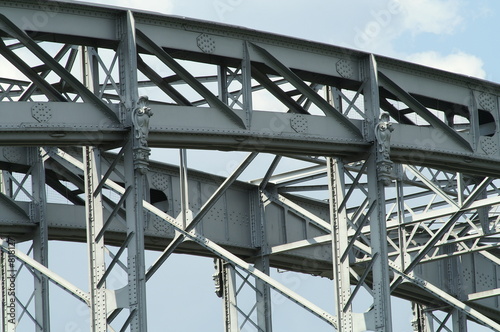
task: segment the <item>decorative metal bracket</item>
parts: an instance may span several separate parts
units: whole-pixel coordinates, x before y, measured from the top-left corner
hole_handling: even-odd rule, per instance
[[[379,181],[381,181],[387,186],[391,184],[392,178],[393,163],[390,159],[390,141],[391,135],[394,130],[388,113],[381,113],[379,121],[375,127],[375,135],[377,142],[377,149],[376,158],[377,168],[379,176]]]
[[[214,265],[215,271],[213,275],[212,276],[214,281],[215,287],[215,291],[216,295],[220,298],[222,298],[223,294],[223,286],[224,288],[223,282],[224,284],[223,277],[223,264],[222,260],[218,259],[214,259]]]
[[[134,145],[133,149],[134,153],[134,167],[139,170],[143,174],[147,173],[149,162],[150,148],[148,147],[149,125],[150,117],[154,114],[148,106],[148,96],[141,96],[138,101],[137,105],[132,114],[132,120],[134,127]]]

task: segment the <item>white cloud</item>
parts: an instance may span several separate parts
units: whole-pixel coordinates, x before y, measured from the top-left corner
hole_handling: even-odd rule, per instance
[[[404,16],[403,21],[403,29],[408,30],[414,34],[424,33],[443,34],[450,34],[454,32],[459,25],[464,21],[460,14],[461,0],[442,0],[438,1],[434,0],[399,0],[400,5]]]
[[[434,51],[429,51],[425,52],[417,53],[407,56],[407,61],[413,62],[427,66],[466,75],[484,79],[486,77],[486,73],[483,67],[484,64],[482,60],[476,56],[459,51],[447,55],[443,55]]]
[[[348,46],[352,44],[355,48],[377,53],[392,54],[396,53],[394,46],[398,38],[407,38],[409,34],[414,36],[423,34],[446,35],[453,34],[466,22],[462,15],[464,7],[461,0],[387,0],[381,4],[377,2],[367,3],[360,13],[356,14],[358,23],[348,21],[342,22],[347,26],[353,26],[354,35],[351,41],[345,39],[341,43]],[[354,5],[348,8],[352,11],[360,7]]]

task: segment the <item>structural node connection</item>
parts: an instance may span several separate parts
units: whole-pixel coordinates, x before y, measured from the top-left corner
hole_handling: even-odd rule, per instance
[[[392,296],[405,300],[414,312],[407,328],[417,331],[462,331],[481,326],[500,332],[500,195],[499,103],[500,85],[363,52],[209,22],[110,7],[65,2],[1,1],[0,7],[0,227],[2,310],[2,331],[49,331],[57,318],[56,290],[84,308],[91,332],[112,331],[146,332],[158,330],[148,315],[147,299],[155,295],[148,282],[167,268],[164,264],[175,252],[214,259],[213,286],[221,302],[221,324],[226,332],[280,330],[281,322],[273,316],[274,293],[304,309],[304,316],[321,322],[333,331],[393,331]],[[333,307],[323,308],[273,277],[276,270],[331,280],[331,287],[321,292],[332,298]],[[52,257],[70,257],[70,252],[51,252],[55,240],[86,249],[86,261],[74,262],[86,270],[86,287],[51,266]],[[164,163],[152,160],[166,155],[175,156]]]

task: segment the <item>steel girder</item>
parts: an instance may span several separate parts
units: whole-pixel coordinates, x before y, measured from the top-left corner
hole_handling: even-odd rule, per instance
[[[352,114],[336,115],[318,97],[310,100],[320,109],[321,118],[305,116],[308,129],[298,132],[290,122],[304,116],[271,112],[253,112],[236,107],[230,110],[211,97],[212,93],[175,62],[173,58],[240,68],[244,59],[252,64],[254,79],[276,73],[310,99],[311,90],[298,83],[302,81],[357,91],[364,81],[363,64],[368,54],[326,45],[317,44],[214,24],[136,12],[134,16],[138,33],[140,59],[152,54],[173,71],[172,76],[163,78],[155,77],[149,86],[171,87],[169,96],[174,96],[171,104],[155,105],[156,119],[150,129],[149,146],[255,150],[284,153],[304,153],[315,155],[334,153],[338,155],[366,157],[371,141],[366,135],[366,120]],[[382,78],[380,83],[381,105],[395,119],[391,153],[391,160],[447,167],[467,171],[473,162],[476,170],[496,175],[495,163],[499,159],[497,114],[499,86],[492,83],[431,69],[377,56],[376,61]],[[27,31],[39,41],[46,40],[67,44],[69,38],[78,45],[97,44],[100,48],[112,50],[120,43],[116,26],[116,15],[120,10],[54,2],[45,6],[36,3],[20,6],[15,2],[4,2],[2,6],[4,34],[18,41],[6,49],[25,45],[38,57],[47,60],[41,49],[21,36],[16,26]],[[2,107],[12,116],[2,125],[2,141],[8,145],[15,141],[25,145],[35,140],[47,145],[70,145],[82,142],[112,144],[124,138],[126,131],[118,120],[118,107],[94,101],[68,108],[49,98],[47,106],[52,117],[42,124],[31,116],[32,104],[11,103]],[[40,69],[57,72],[66,93],[75,94],[85,100],[93,97],[53,61]],[[180,100],[174,86],[180,82],[187,84],[200,94],[210,107],[200,112],[198,107],[186,106],[188,100]],[[99,96],[119,100],[120,81],[107,78]],[[22,82],[8,81],[4,101],[20,92]],[[46,17],[42,29],[27,18]],[[47,94],[49,87],[41,89],[43,78],[39,78],[37,94]],[[139,70],[151,76],[151,66],[140,65]],[[250,91],[251,80],[247,79],[241,91]],[[214,47],[207,49],[201,43],[206,39]],[[71,19],[73,29],[67,29],[63,23]],[[214,125],[206,127],[207,119],[211,119]],[[33,79],[39,76],[35,71],[29,76]],[[91,25],[93,30],[78,29]],[[184,29],[188,21],[192,28]],[[88,107],[80,111],[73,107]],[[196,105],[196,98],[189,103]],[[272,93],[279,90],[268,88]]]
[[[283,196],[269,186],[263,197],[269,259],[271,266],[332,277],[332,258],[329,246],[331,239],[328,228],[328,205],[314,200],[291,196]],[[478,279],[469,277],[467,282],[461,281],[461,288],[474,290],[463,300],[492,318],[497,310],[495,286],[485,293],[484,277],[494,282],[498,267],[495,257],[484,251],[497,247],[491,241],[497,234],[486,230],[482,236],[463,232],[466,227],[480,229],[480,221],[475,219],[476,211],[484,206],[493,206],[500,203],[496,197],[497,189],[493,186],[488,191],[489,198],[478,199],[474,207],[462,208],[470,217],[465,218],[455,225],[455,229],[440,239],[440,243],[424,256],[414,273],[441,289],[448,287],[450,281],[442,280],[440,275],[446,271],[450,257],[460,257],[462,271],[460,275],[466,276],[463,271],[471,271],[475,275],[489,269],[485,276]],[[255,250],[260,232],[259,212],[246,203],[258,199],[257,186],[234,182],[222,195],[223,201],[217,203],[203,219],[203,228],[197,227],[197,232],[241,255],[256,261]],[[413,205],[414,210],[408,206],[403,208],[409,215],[402,222],[394,211],[401,202],[394,201],[388,205],[390,219],[387,224],[388,229],[389,257],[393,262],[410,261],[415,252],[425,250],[426,245],[432,237],[434,224],[451,216],[460,207],[452,208],[444,206],[442,201],[437,201],[435,184],[419,195],[406,195],[408,200],[424,198],[426,206]],[[361,286],[370,279],[370,258],[371,253],[369,244],[370,230],[366,222],[367,215],[373,208],[349,189],[355,186],[346,186],[346,195],[358,208],[350,207],[347,200],[342,204],[347,213],[349,243],[344,254],[339,259],[349,259],[350,273],[358,276]],[[52,204],[47,206],[47,216],[50,238],[64,240],[71,236],[73,240],[85,241],[85,219],[83,206]],[[152,196],[157,195],[158,189],[167,194],[169,202],[180,202],[179,177],[177,167],[153,164],[148,178],[153,187]],[[176,241],[175,233],[156,218],[150,221],[145,231],[145,247],[155,250],[171,247]],[[127,240],[124,222],[120,221],[119,202],[104,211],[106,221],[106,240],[108,244],[120,245]],[[73,168],[75,185],[81,186],[82,163],[71,159],[69,154],[52,150],[48,152],[47,168],[64,174]],[[224,179],[190,170],[189,183],[191,197],[208,197],[207,193],[213,192],[216,197],[216,189]],[[18,202],[14,208],[4,203],[2,211],[13,211],[5,214],[2,229],[10,229],[11,236],[25,234],[34,226],[25,220],[25,228],[21,228],[23,223],[17,215],[28,210],[28,205]],[[407,283],[402,283],[394,290],[393,294],[427,305],[440,308],[443,304],[440,297],[426,291],[420,291]],[[356,177],[359,183],[353,191],[367,192],[361,180],[365,175],[366,167],[347,167],[349,171],[343,170],[346,183],[352,182]],[[183,241],[176,249],[180,252],[214,256],[214,252],[206,251]],[[245,222],[245,217],[236,229],[227,218],[222,226],[218,217],[221,213],[236,216],[248,216],[248,220],[255,220],[256,224]],[[160,200],[153,203],[174,216],[181,212],[180,203],[171,205]],[[123,167],[120,162],[115,166],[116,172],[111,174],[111,179],[122,182]],[[408,175],[400,177],[411,183],[413,172],[408,171]],[[456,245],[454,252],[443,251],[446,245]],[[202,205],[192,202],[192,209],[203,211]],[[146,275],[151,276],[157,268],[156,263]],[[302,181],[308,181],[308,171],[304,171]],[[413,186],[401,184],[402,189],[412,190]],[[114,157],[106,156],[105,163],[110,164]],[[431,170],[413,171],[423,177],[423,173]],[[400,221],[408,231],[401,232]],[[434,171],[436,177],[446,177],[451,175],[441,175]],[[296,172],[296,183],[300,180],[300,174]],[[66,215],[72,215],[71,222],[67,220]],[[359,258],[353,261],[352,254]],[[428,217],[430,209],[435,210]]]
[[[222,258],[219,278],[225,303],[226,330],[237,331],[241,325],[260,331],[272,331],[270,291],[274,289],[341,331],[392,330],[390,294],[414,301],[416,328],[432,331],[434,319],[443,328],[465,331],[466,318],[499,331],[498,274],[498,163],[500,159],[498,85],[360,52],[206,22],[110,8],[59,2],[3,2],[0,6],[0,56],[13,67],[0,75],[0,111],[4,115],[0,128],[0,164],[2,168],[1,235],[10,240],[33,241],[33,258],[17,250],[13,255],[35,278],[34,294],[26,301],[17,300],[18,306],[38,330],[49,330],[49,279],[88,305],[93,317],[92,331],[112,330],[121,316],[120,330],[146,331],[146,282],[174,251]],[[48,241],[52,239],[88,242],[90,292],[85,292],[46,268]],[[271,267],[335,278],[337,316],[332,315],[269,277]],[[186,148],[252,152],[226,179],[189,170],[186,155]],[[260,152],[277,154],[261,178],[250,183],[235,181]],[[149,163],[150,147],[181,148],[180,167]],[[249,313],[238,308],[236,276],[256,292],[255,305]],[[106,277],[119,266],[126,270],[129,282],[119,290],[106,289]],[[373,299],[372,310],[357,312],[351,306],[362,287]],[[298,159],[308,166],[276,175],[278,165]],[[144,248],[163,251],[149,270],[145,269]],[[61,195],[69,204],[46,202],[46,187]],[[2,239],[3,263],[12,252],[8,241]],[[120,147],[118,155],[105,154],[104,150]],[[432,314],[436,309],[448,313],[444,319]],[[104,253],[111,252],[111,261],[106,265]],[[29,302],[35,302],[35,313],[30,312]],[[126,249],[127,263],[120,260]],[[106,245],[118,246],[114,253]],[[81,65],[83,76],[74,69]],[[145,91],[150,98],[138,97]]]

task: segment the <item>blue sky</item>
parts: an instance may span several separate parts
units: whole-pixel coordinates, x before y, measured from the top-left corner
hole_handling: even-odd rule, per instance
[[[288,0],[216,0],[208,1],[186,0],[125,0],[99,1],[87,1],[98,2],[220,22],[358,49],[404,60],[412,61],[493,81],[500,82],[500,67],[498,63],[499,44],[494,37],[500,17],[500,2],[484,0],[390,0],[327,1],[313,0],[306,1]],[[160,274],[152,278],[148,285],[150,296],[148,304],[150,331],[165,329],[182,332],[211,331],[222,331],[222,304],[215,295],[212,279],[212,260],[174,255],[164,266]],[[274,315],[275,331],[333,331],[328,326],[296,306],[275,298]],[[329,280],[284,273],[275,276],[286,286],[306,296],[323,307],[333,312],[333,300],[324,293],[333,292],[333,283]],[[62,313],[55,315],[52,323],[54,330],[71,332],[88,331],[87,312],[74,300],[65,300],[69,296],[52,286],[53,295],[62,300],[56,305]],[[82,263],[68,271],[64,257],[54,254],[51,258],[51,264],[56,271],[82,288],[87,290],[86,266]],[[395,331],[411,332],[409,305],[397,301],[395,305]],[[50,249],[56,254],[73,248],[78,261],[86,262],[86,249],[82,244],[53,243]],[[219,173],[224,170],[224,163],[212,165],[209,171]],[[148,260],[152,260],[157,254],[148,254]],[[162,160],[174,163],[178,160]],[[123,276],[115,275],[119,281]]]

